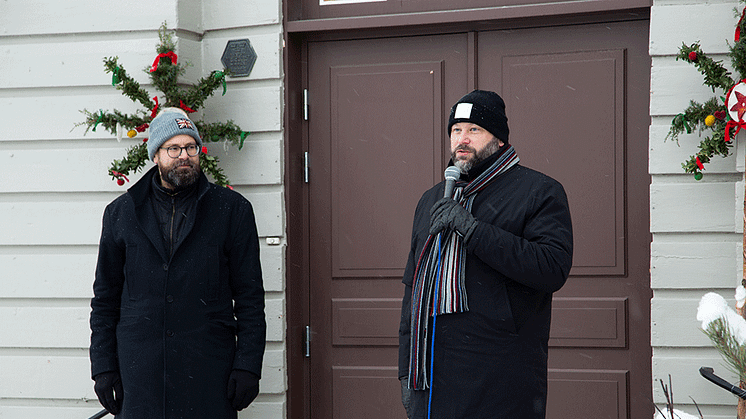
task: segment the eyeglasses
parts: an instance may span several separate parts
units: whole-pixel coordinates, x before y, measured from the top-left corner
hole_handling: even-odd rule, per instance
[[[188,156],[191,157],[197,156],[200,152],[200,148],[195,144],[191,144],[184,147],[176,146],[164,147],[160,147],[160,149],[166,149],[168,156],[175,159],[180,157],[182,153],[182,150],[186,150]]]

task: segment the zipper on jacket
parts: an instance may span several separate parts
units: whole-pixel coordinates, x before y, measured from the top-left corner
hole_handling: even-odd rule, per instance
[[[174,242],[174,231],[175,209],[175,198],[171,195],[172,210],[170,222],[169,235],[169,258],[173,256]]]

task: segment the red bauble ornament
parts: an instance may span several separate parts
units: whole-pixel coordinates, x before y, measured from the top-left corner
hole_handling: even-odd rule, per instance
[[[697,53],[694,51],[693,51],[688,54],[689,61],[696,61],[697,57]]]
[[[118,180],[117,178],[117,184],[120,186],[124,185],[125,182],[124,179],[119,178]]]
[[[717,111],[713,113],[714,117],[720,120],[724,120],[726,115],[726,112],[724,111]]]

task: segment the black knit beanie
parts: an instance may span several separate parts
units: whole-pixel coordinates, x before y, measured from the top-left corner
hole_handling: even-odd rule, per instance
[[[448,125],[448,134],[450,135],[451,129],[454,124],[460,122],[470,122],[480,126],[488,131],[504,143],[508,144],[509,131],[505,109],[505,104],[502,98],[497,94],[490,91],[474,90],[461,98],[451,109]]]

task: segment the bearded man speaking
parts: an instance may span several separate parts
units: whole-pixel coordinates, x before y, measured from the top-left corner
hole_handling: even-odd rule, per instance
[[[572,263],[572,228],[567,198],[563,187],[550,177],[520,165],[517,153],[509,143],[509,131],[503,98],[493,92],[476,90],[461,98],[452,108],[447,128],[450,136],[451,163],[458,169],[452,197],[442,182],[424,193],[415,211],[410,252],[403,279],[405,287],[400,328],[399,374],[402,384],[402,400],[409,418],[454,419],[545,418],[547,387],[547,357],[552,295],[566,282]]]
[[[92,302],[90,354],[95,393],[106,410],[120,418],[211,418],[232,419],[237,417],[237,411],[247,407],[258,394],[266,330],[264,299],[257,230],[252,205],[237,192],[210,183],[200,169],[199,161],[202,141],[196,126],[181,109],[167,107],[151,123],[147,147],[150,159],[156,164],[134,186],[107,206],[104,213]]]

